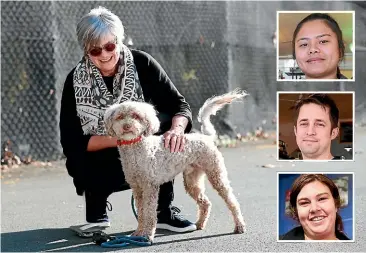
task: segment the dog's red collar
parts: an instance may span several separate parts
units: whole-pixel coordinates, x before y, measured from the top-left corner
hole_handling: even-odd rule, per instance
[[[136,138],[131,140],[117,140],[117,146],[128,145],[134,144],[140,141],[141,141],[142,137],[143,136],[140,136]]]

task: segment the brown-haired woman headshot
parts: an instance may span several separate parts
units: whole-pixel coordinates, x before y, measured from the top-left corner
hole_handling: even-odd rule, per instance
[[[304,18],[297,26],[293,34],[292,44],[293,58],[297,63],[299,67],[305,75],[306,79],[347,79],[343,74],[342,76],[338,64],[342,61],[345,54],[345,47],[342,32],[338,24],[330,15],[323,13],[313,13]]]
[[[343,222],[339,213],[341,202],[339,191],[337,187],[333,181],[324,175],[320,174],[303,174],[294,181],[290,190],[290,203],[291,217],[298,222],[299,222],[300,226],[294,228],[285,234],[280,236],[279,240],[350,240],[343,231]]]

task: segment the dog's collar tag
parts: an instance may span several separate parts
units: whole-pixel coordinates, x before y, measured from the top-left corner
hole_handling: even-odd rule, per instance
[[[142,137],[143,136],[140,136],[136,138],[131,140],[117,140],[117,146],[128,145],[134,144],[140,141],[141,141]]]

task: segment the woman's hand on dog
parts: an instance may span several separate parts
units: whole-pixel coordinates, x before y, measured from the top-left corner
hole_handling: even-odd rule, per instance
[[[175,115],[172,119],[172,124],[171,129],[164,134],[164,142],[165,148],[169,148],[170,146],[170,151],[171,153],[176,152],[180,152],[184,151],[184,147],[186,140],[184,133],[186,127],[188,123],[188,119],[184,116],[180,115]]]
[[[169,148],[170,146],[170,151],[171,153],[176,152],[180,152],[184,151],[184,147],[186,140],[185,136],[184,135],[184,131],[183,127],[179,126],[174,128],[173,128],[166,132],[163,136],[164,136],[164,140],[165,148]]]

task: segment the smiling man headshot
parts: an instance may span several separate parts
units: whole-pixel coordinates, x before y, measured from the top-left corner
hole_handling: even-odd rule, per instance
[[[348,79],[343,75],[341,73],[338,64],[343,60],[345,53],[345,47],[342,32],[338,24],[330,15],[322,13],[313,13],[304,18],[297,26],[293,34],[292,44],[293,58],[297,63],[299,67],[305,75],[305,79]]]
[[[339,111],[336,104],[333,99],[326,94],[316,93],[300,99],[291,108],[294,112],[294,131],[296,138],[296,142],[302,154],[303,160],[338,160],[341,158],[331,154],[331,142],[338,136],[339,132],[338,124],[339,120]]]

